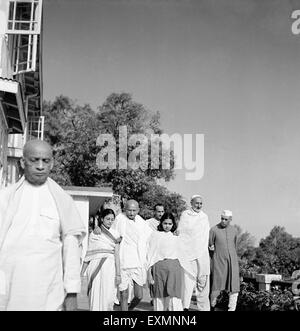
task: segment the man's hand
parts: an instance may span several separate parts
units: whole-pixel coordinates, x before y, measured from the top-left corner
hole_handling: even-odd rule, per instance
[[[65,298],[64,303],[64,310],[67,311],[76,311],[77,309],[77,293],[68,293]]]
[[[102,232],[100,227],[99,226],[95,226],[94,230],[93,231],[94,234],[98,235],[102,234],[100,233]]]
[[[150,268],[147,274],[147,281],[149,286],[154,284],[154,281],[151,270]]]
[[[209,250],[212,251],[216,250],[215,249],[215,247],[216,246],[213,245],[209,246]]]
[[[153,275],[148,275],[148,282],[151,286],[152,285],[154,284],[154,280],[152,276]]]

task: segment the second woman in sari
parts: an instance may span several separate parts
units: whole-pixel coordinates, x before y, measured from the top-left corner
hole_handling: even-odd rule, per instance
[[[87,271],[88,283],[88,291],[90,310],[95,311],[112,311],[117,292],[117,286],[121,283],[120,273],[119,244],[121,240],[118,233],[110,228],[115,218],[114,210],[110,209],[104,209],[100,216],[100,220],[101,234],[94,234],[92,231],[89,238],[88,249],[84,261],[82,269],[82,275]]]

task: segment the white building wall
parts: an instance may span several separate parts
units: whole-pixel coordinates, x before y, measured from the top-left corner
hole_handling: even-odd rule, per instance
[[[88,240],[88,234],[89,214],[89,198],[84,196],[72,196],[83,222],[85,226],[87,235],[85,237],[82,244],[83,246],[82,253],[82,257],[83,259],[85,255],[87,250]]]
[[[12,75],[11,59],[10,58],[8,45],[7,38],[5,34],[7,25],[7,18],[8,6],[9,2],[6,0],[0,0],[0,77],[11,79],[13,78]],[[7,170],[8,134],[8,130],[1,105],[0,103],[0,188],[6,185]],[[1,104],[1,98],[0,101]]]
[[[0,51],[1,49],[0,56],[0,77],[9,78],[7,79],[12,79],[12,72],[11,59],[9,54],[9,50],[7,36],[5,36],[6,29],[7,25],[8,9],[9,1],[7,0],[0,0]]]
[[[0,104],[0,188],[2,188],[6,184],[7,164],[7,143],[8,131],[6,123],[4,116],[4,114]]]
[[[9,152],[9,156],[16,157],[22,157],[22,151],[24,144],[24,139],[25,139],[24,135],[20,134],[10,134],[8,137],[8,147],[10,148]]]

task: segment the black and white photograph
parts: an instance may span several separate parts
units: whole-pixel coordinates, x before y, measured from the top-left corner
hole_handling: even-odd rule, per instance
[[[0,311],[50,311],[103,312],[98,319],[98,327],[179,326],[195,327],[199,324],[199,312],[234,311],[300,311],[300,0],[0,0]]]

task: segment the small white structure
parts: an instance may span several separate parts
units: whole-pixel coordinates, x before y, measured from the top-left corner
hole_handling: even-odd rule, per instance
[[[282,279],[282,275],[276,274],[256,274],[256,281],[258,282],[259,286],[259,290],[265,290],[269,291],[270,290],[272,281],[281,281]]]
[[[113,190],[109,187],[85,187],[71,186],[67,186],[63,188],[67,193],[71,195],[77,207],[81,217],[85,224],[87,232],[88,234],[89,220],[89,215],[95,215],[96,213],[106,200],[113,197]],[[88,236],[85,236],[83,243],[83,250],[82,254],[85,255],[87,247],[88,240]]]

